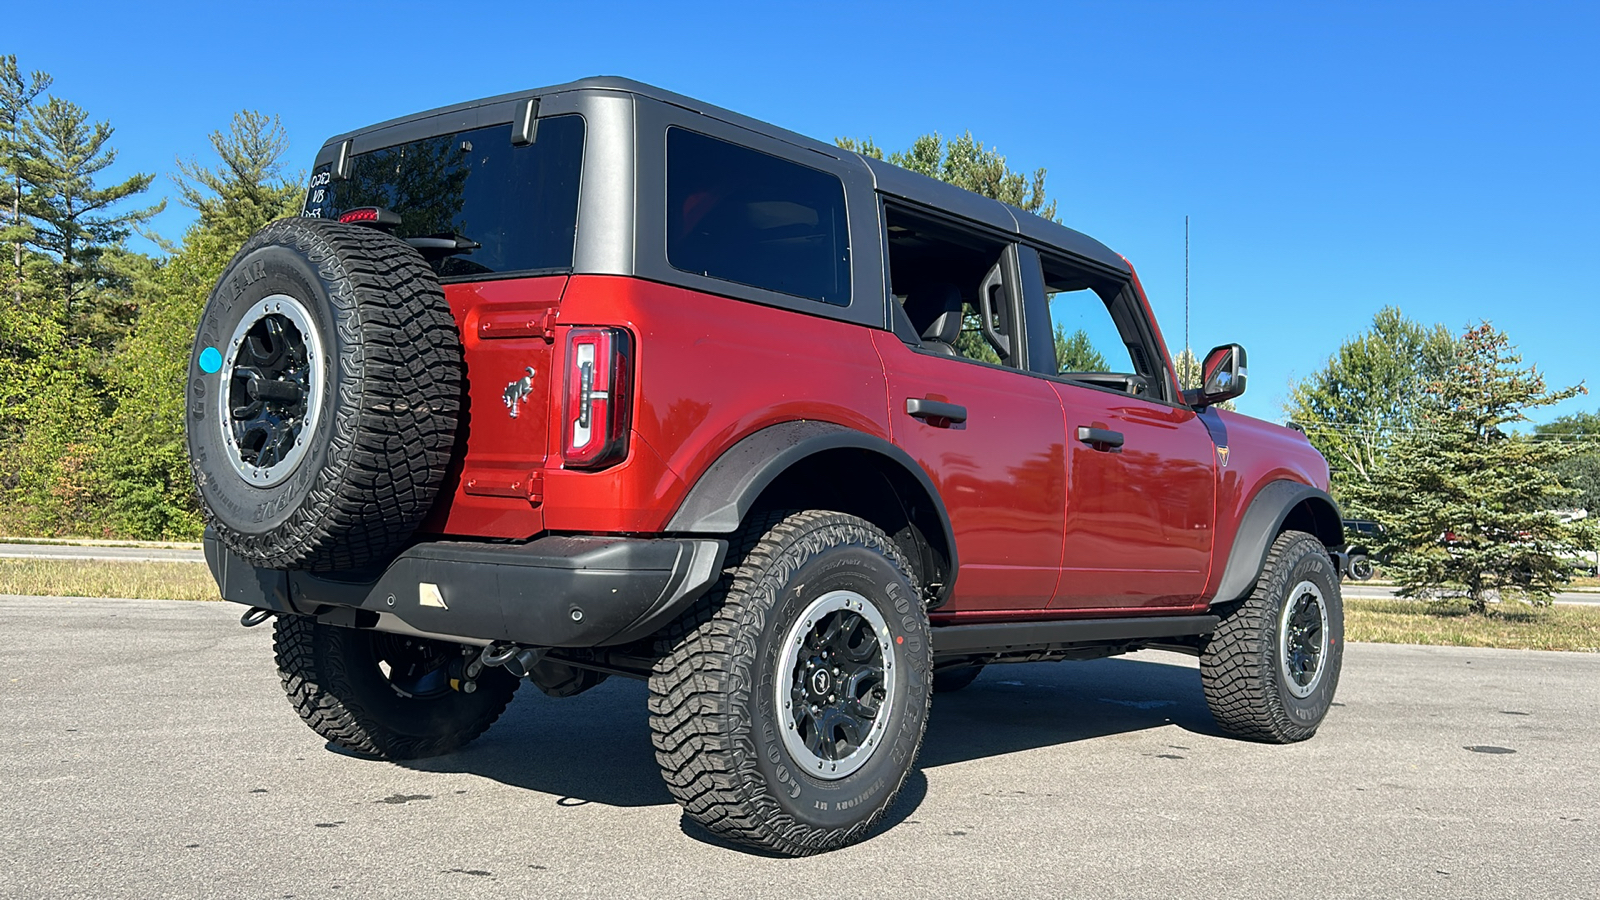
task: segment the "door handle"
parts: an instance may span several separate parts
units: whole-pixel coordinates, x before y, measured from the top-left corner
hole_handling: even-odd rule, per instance
[[[953,424],[964,423],[968,416],[967,409],[961,405],[924,398],[907,398],[906,403],[906,411],[910,416],[924,420],[935,419],[943,419]]]
[[[1124,435],[1120,432],[1087,426],[1079,426],[1077,430],[1077,439],[1081,442],[1090,445],[1096,449],[1108,450],[1121,448],[1124,443]]]

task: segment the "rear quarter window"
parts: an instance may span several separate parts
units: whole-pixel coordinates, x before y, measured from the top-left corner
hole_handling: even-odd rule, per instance
[[[437,136],[353,156],[349,179],[331,180],[324,165],[314,174],[305,209],[306,216],[333,218],[350,209],[375,205],[398,213],[402,222],[393,232],[401,238],[445,238],[458,235],[481,246],[447,254],[422,247],[423,254],[440,277],[466,279],[516,272],[569,269],[572,265],[585,131],[583,119],[575,114],[540,119],[534,144],[514,146],[509,124]]]
[[[850,302],[850,259],[843,184],[833,175],[751,149],[679,128],[667,132],[667,258],[674,269],[841,306]]]

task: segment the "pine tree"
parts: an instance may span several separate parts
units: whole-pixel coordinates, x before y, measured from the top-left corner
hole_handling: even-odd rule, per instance
[[[1093,347],[1090,337],[1084,329],[1078,329],[1069,335],[1062,324],[1056,323],[1053,334],[1058,371],[1067,372],[1100,372],[1107,371],[1107,362],[1102,354]]]
[[[1542,604],[1572,576],[1571,556],[1593,546],[1594,530],[1587,521],[1569,521],[1553,509],[1576,493],[1561,484],[1556,470],[1576,449],[1560,441],[1540,440],[1510,432],[1512,426],[1527,421],[1527,411],[1556,403],[1586,391],[1581,385],[1552,390],[1534,367],[1525,368],[1506,336],[1486,323],[1468,329],[1457,342],[1453,361],[1440,377],[1427,384],[1416,408],[1413,427],[1401,434],[1378,463],[1371,479],[1349,484],[1353,496],[1386,527],[1380,543],[1390,556],[1386,569],[1400,586],[1402,596],[1435,599],[1465,597],[1474,611],[1486,613],[1490,604],[1503,598]]]
[[[23,204],[23,212],[32,218],[35,233],[27,242],[57,260],[60,270],[60,320],[71,328],[74,323],[74,306],[112,273],[103,263],[108,249],[120,245],[134,227],[144,223],[164,208],[165,202],[132,211],[112,212],[110,208],[149,189],[154,175],[136,174],[110,187],[96,188],[93,177],[113,163],[117,152],[108,144],[114,130],[107,122],[89,123],[87,113],[76,104],[51,96],[22,130],[32,149],[23,170],[24,178],[33,191]]]
[[[273,219],[295,214],[303,195],[302,178],[285,177],[284,160],[289,141],[279,118],[247,109],[234,114],[226,134],[219,130],[209,134],[209,141],[220,162],[209,168],[194,160],[177,160],[179,174],[174,176],[182,204],[199,212],[199,227],[236,246]]]
[[[23,172],[29,146],[25,136],[25,128],[34,116],[36,99],[51,87],[52,77],[38,70],[26,77],[19,68],[15,55],[0,56],[0,175],[4,178],[7,196],[4,209],[4,219],[0,223],[0,240],[12,246],[13,266],[11,273],[15,309],[21,309],[23,302],[24,246],[33,237],[33,229],[22,211],[25,183]]]

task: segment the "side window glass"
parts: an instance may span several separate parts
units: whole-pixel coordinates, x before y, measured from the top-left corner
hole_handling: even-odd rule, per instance
[[[1044,281],[1051,317],[1057,370],[1064,379],[1140,395],[1150,394],[1156,375],[1143,349],[1136,324],[1130,321],[1119,321],[1116,312],[1124,286],[1118,282],[1047,258],[1044,262]]]
[[[1132,372],[1134,368],[1130,356],[1102,297],[1090,288],[1058,290],[1047,281],[1047,286],[1058,372],[1066,373]]]
[[[838,177],[777,157],[680,128],[670,128],[667,137],[667,255],[670,265],[680,270],[841,306],[850,302],[850,261],[843,186]]]
[[[1014,365],[1019,353],[1016,322],[1002,260],[1007,244],[976,231],[968,231],[888,206],[886,213],[890,279],[903,332],[916,337],[923,352],[1001,365]],[[986,322],[983,298],[988,297]]]

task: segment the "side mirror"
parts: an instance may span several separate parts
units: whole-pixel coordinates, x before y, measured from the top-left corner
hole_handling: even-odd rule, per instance
[[[1235,398],[1245,393],[1247,379],[1246,354],[1243,346],[1236,344],[1217,346],[1207,353],[1202,366],[1203,380],[1201,388],[1184,391],[1184,399],[1189,405],[1200,408]]]

